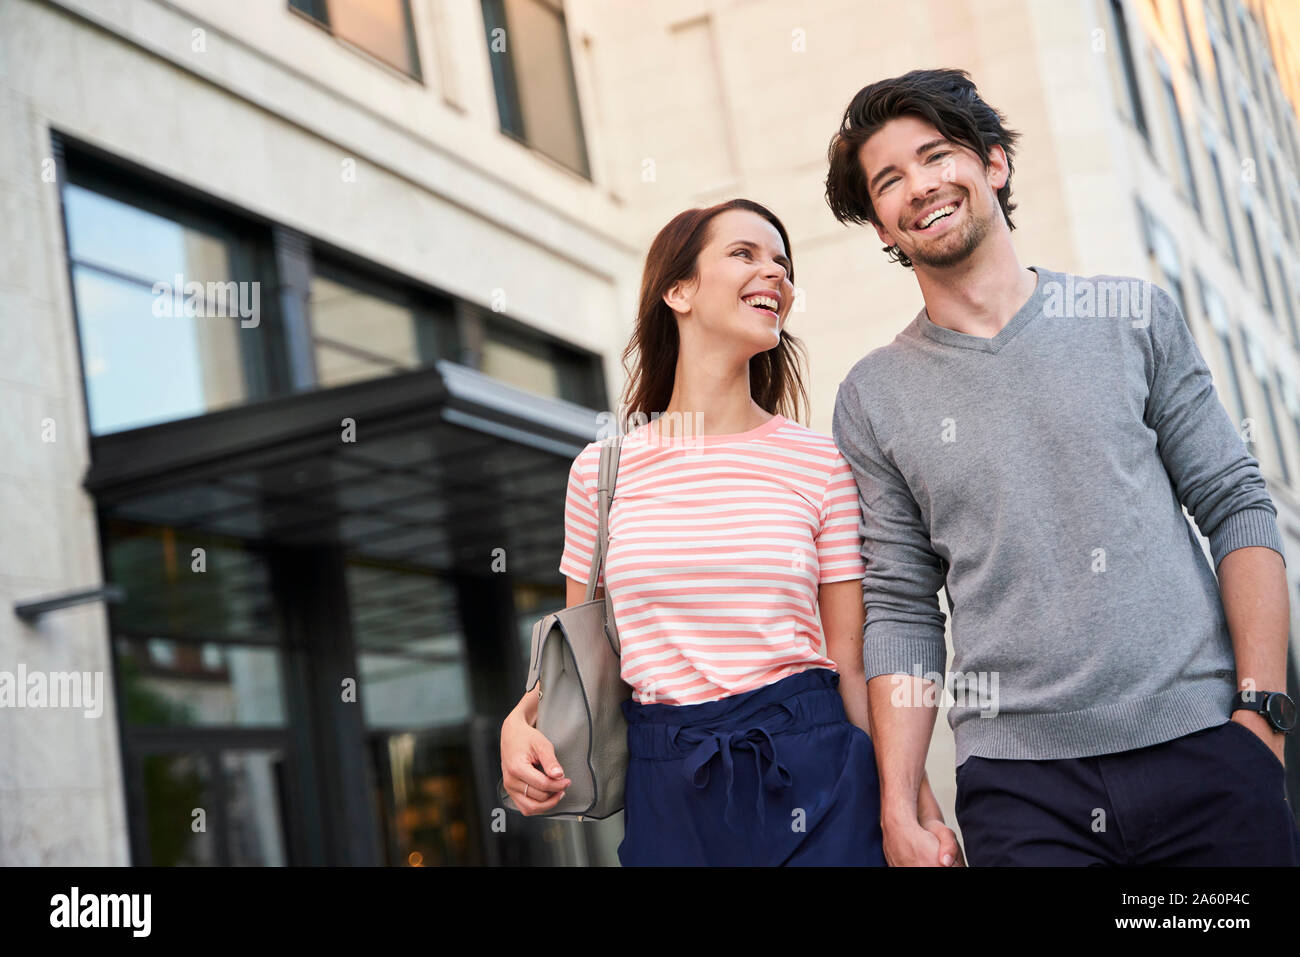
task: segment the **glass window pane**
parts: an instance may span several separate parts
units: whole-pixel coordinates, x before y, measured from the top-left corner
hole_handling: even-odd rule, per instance
[[[561,10],[541,0],[505,0],[508,48],[515,75],[515,87],[520,101],[526,138],[529,145],[584,175],[588,168],[580,116],[574,86],[567,34]]]
[[[124,273],[149,282],[159,281],[174,282],[176,274],[182,274],[185,281],[224,281],[232,278],[228,246],[222,239],[73,184],[69,184],[62,190],[71,257],[76,261]]]
[[[461,724],[468,720],[470,712],[464,663],[438,664],[414,657],[373,653],[358,653],[360,695],[367,728],[384,728],[434,727]]]
[[[209,726],[284,727],[285,715],[281,691],[281,659],[277,649],[209,643],[205,646],[166,641],[118,637],[115,642],[122,706],[126,725],[140,727]],[[162,664],[149,654],[149,645],[167,644],[172,664]]]
[[[234,866],[285,866],[286,860],[284,828],[286,817],[281,785],[284,757],[279,750],[244,750],[223,752],[222,766],[226,784],[230,863]]]
[[[145,755],[141,759],[142,780],[149,847],[149,864],[156,866],[212,866],[217,864],[212,815],[214,800],[211,790],[211,769],[202,754],[195,753]],[[207,809],[206,828],[195,831],[193,811],[197,808]]]
[[[415,319],[409,306],[373,295],[321,275],[313,275],[310,286],[310,309],[319,385],[323,388],[417,368],[421,362]]]
[[[335,35],[352,43],[374,56],[410,74],[418,72],[409,35],[405,0],[329,0],[328,7],[329,25]]]
[[[346,570],[354,640],[358,647],[370,651],[385,651],[420,655],[429,659],[460,660],[464,657],[464,639],[459,627],[459,611],[454,587],[441,577],[354,561],[348,563]]]
[[[1113,28],[1115,50],[1110,61],[1113,81],[1118,89],[1121,81],[1114,77],[1117,72],[1122,76],[1122,83],[1127,93],[1127,114],[1144,137],[1148,137],[1145,117],[1128,30],[1122,3],[1118,0],[1110,0],[1108,7]]]
[[[245,402],[250,393],[245,359],[260,354],[260,289],[257,283],[237,281],[232,263],[235,242],[215,228],[206,231],[69,182],[62,192],[92,432],[102,434],[191,416]]]
[[[125,600],[110,609],[114,628],[124,632],[178,637],[247,639],[264,642],[275,641],[278,634],[273,616],[268,568],[261,554],[233,541],[167,527],[113,520],[104,524],[107,579],[125,588]]]
[[[557,371],[551,359],[498,340],[488,338],[483,342],[481,371],[508,384],[542,395],[553,397],[560,397],[560,385]]]
[[[1162,80],[1177,161],[1184,188],[1191,205],[1199,212],[1199,200],[1177,97],[1171,82],[1166,75]]]
[[[154,310],[160,300],[149,288],[81,266],[73,266],[73,278],[92,431],[98,435],[196,415],[242,402],[247,396],[238,337],[241,327],[239,318],[211,316],[157,315]]]
[[[390,866],[461,866],[482,864],[481,851],[476,835],[475,808],[471,788],[475,773],[468,750],[463,744],[443,742],[429,735],[402,734],[375,738],[372,755],[383,796]]]
[[[461,631],[459,609],[454,586],[438,576],[352,559],[346,569],[354,641],[358,649],[359,691],[368,728],[408,728],[453,725],[468,720],[470,710],[464,635]]]

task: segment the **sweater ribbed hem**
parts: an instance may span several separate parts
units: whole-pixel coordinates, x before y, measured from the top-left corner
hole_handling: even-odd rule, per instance
[[[949,713],[954,732],[958,767],[970,756],[998,759],[1049,760],[1111,754],[1157,744],[1223,723],[1231,718],[1231,705],[1236,692],[1235,671],[1223,675],[1180,684],[1163,692],[1078,711],[1059,713],[994,713],[985,718],[977,708],[955,708]]]
[[[1234,513],[1224,519],[1209,538],[1210,546],[1216,569],[1224,557],[1233,550],[1244,547],[1261,546],[1270,548],[1282,555],[1285,564],[1282,542],[1275,515],[1271,510],[1260,508],[1249,508]]]
[[[931,677],[941,688],[945,682],[944,670],[947,658],[947,651],[941,628],[936,641],[916,637],[917,626],[909,624],[884,621],[869,624],[864,634],[863,661],[867,681],[882,674],[918,674]]]

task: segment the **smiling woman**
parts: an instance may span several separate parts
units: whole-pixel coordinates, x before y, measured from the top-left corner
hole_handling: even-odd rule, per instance
[[[739,430],[777,412],[799,420],[808,398],[800,373],[803,344],[783,328],[794,298],[794,271],[788,235],[781,221],[762,205],[739,198],[710,208],[686,210],[662,228],[648,251],[634,332],[621,358],[628,377],[624,396],[625,422],[630,425],[654,415],[689,409],[708,414],[717,431]],[[719,403],[704,396],[673,395],[680,355],[693,363],[717,352],[721,341],[727,351],[738,350],[737,360],[747,367],[749,389],[731,393],[738,402]],[[745,301],[756,295],[770,300],[766,308]],[[755,326],[754,315],[764,316],[770,325]]]

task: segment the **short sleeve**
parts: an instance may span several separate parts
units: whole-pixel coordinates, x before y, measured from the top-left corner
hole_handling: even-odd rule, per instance
[[[559,568],[561,573],[585,584],[590,572],[590,566],[598,532],[597,481],[600,447],[598,443],[592,443],[575,458],[570,470],[565,503],[565,544]],[[597,588],[604,585],[604,568],[597,577]]]
[[[865,572],[859,527],[860,512],[856,482],[849,464],[837,450],[828,484],[824,493],[820,519],[821,523],[816,540],[816,547],[819,565],[819,583],[863,579]]]

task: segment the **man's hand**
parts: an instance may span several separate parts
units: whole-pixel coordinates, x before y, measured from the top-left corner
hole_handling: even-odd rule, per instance
[[[1286,736],[1275,732],[1270,722],[1262,713],[1245,709],[1240,709],[1233,712],[1231,720],[1242,725],[1255,734],[1272,750],[1279,762],[1285,766],[1284,748]]]

